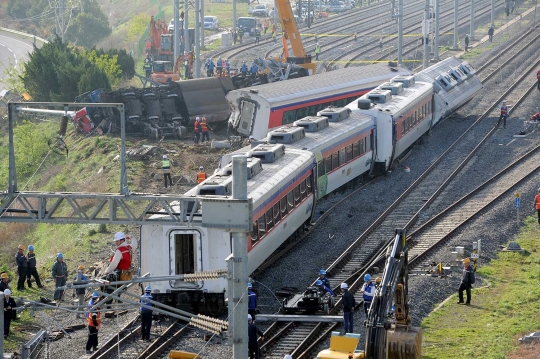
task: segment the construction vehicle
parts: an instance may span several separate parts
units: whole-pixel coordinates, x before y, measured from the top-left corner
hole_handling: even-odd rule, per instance
[[[352,354],[354,358],[387,359],[421,359],[421,339],[422,335],[421,328],[412,327],[409,303],[408,288],[408,251],[405,230],[397,229],[393,241],[387,248],[386,263],[380,286],[376,290],[365,324],[366,328],[365,351],[356,355]],[[344,344],[337,343],[332,347],[319,353],[318,358],[323,359],[349,358],[351,354],[351,346],[348,342]],[[393,315],[391,310],[393,303],[395,308]]]
[[[146,43],[146,53],[150,54],[153,59],[160,61],[170,61],[172,64],[173,58],[173,40],[172,34],[169,33],[167,23],[160,19],[156,21],[153,16],[151,16],[149,32],[150,39]]]
[[[316,72],[316,64],[311,62],[311,55],[307,55],[303,46],[301,38],[291,5],[290,4],[290,0],[276,0],[275,5],[282,28],[283,34],[282,40],[283,44],[284,60],[288,63],[293,63],[301,66],[307,69],[310,75],[315,74]],[[293,54],[293,56],[289,56],[288,45],[288,41],[290,42]]]
[[[173,71],[173,66],[172,62],[168,61],[153,61],[153,67],[151,76],[152,80],[158,83],[167,83],[173,81],[180,81],[181,79],[178,71]]]
[[[191,52],[186,52],[182,55],[179,56],[176,60],[173,73],[176,74],[185,74],[185,61],[187,61],[188,67],[188,72],[186,80],[187,79],[192,79],[193,77],[194,55],[193,51],[189,51]]]

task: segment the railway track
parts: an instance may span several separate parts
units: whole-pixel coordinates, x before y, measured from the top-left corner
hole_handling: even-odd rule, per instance
[[[139,318],[137,316],[121,329],[118,335],[112,337],[99,348],[98,350],[88,357],[89,359],[126,358],[154,359],[160,357],[166,350],[170,349],[177,340],[188,331],[187,324],[179,321],[175,321],[171,324],[153,340],[149,342],[139,341],[141,328]]]
[[[328,277],[335,290],[339,292],[339,283],[346,282],[359,301],[361,296],[357,293],[363,282],[363,274],[384,256],[386,242],[393,237],[395,228],[404,228],[408,230],[418,223],[421,213],[441,196],[448,195],[445,190],[452,181],[458,176],[496,130],[498,125],[493,126],[478,142],[478,133],[473,134],[472,129],[491,114],[503,98],[517,94],[521,94],[514,106],[514,110],[528,94],[536,87],[525,82],[534,77],[535,69],[540,63],[539,58],[527,69],[477,120],[394,202],[354,243],[327,268]],[[469,194],[453,206],[420,227],[409,236],[412,238],[411,261],[414,264],[444,241],[455,229],[464,224],[465,217],[469,220],[484,208],[480,200],[489,192],[492,197],[491,202],[511,189],[520,182],[509,180],[516,177],[515,171],[526,171],[528,177],[539,169],[534,159],[539,148],[535,149],[499,174],[479,187],[474,194]],[[322,322],[318,326],[311,323],[297,323],[288,325],[287,330],[280,329],[279,341],[273,343],[269,348],[277,348],[275,353],[281,355],[282,351],[280,343],[295,337],[295,349],[290,344],[282,347],[294,349],[294,358],[307,358],[313,356],[311,352],[326,336],[329,331]],[[460,221],[457,215],[459,206],[465,206],[465,198],[475,198],[477,202],[470,202],[473,208]],[[446,226],[446,235],[432,235],[438,230],[437,226]],[[339,300],[332,314],[337,314],[340,304]],[[425,200],[426,193],[434,193],[429,199]],[[267,331],[275,330],[273,324]],[[300,333],[310,332],[309,337]],[[495,178],[507,178],[499,182]],[[487,64],[482,69],[486,69],[491,65]],[[512,58],[523,51],[519,50]],[[271,358],[274,352],[270,351]]]

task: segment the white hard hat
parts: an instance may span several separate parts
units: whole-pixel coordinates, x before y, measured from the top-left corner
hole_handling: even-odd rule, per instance
[[[249,313],[248,316],[248,320],[252,320],[252,317]]]
[[[342,288],[340,289],[348,289],[348,287],[347,283],[342,283],[340,287]]]
[[[167,159],[167,155],[163,155],[163,159]]]
[[[5,289],[4,291],[4,295],[11,295],[11,290],[9,289]]]
[[[250,135],[252,136],[249,136],[249,140],[250,139],[254,140],[255,139],[254,136]]]
[[[197,115],[196,120],[196,121],[200,120],[200,119]]]
[[[201,166],[200,165],[199,170],[204,170],[204,168],[205,167]]]
[[[125,239],[125,234],[122,232],[117,232],[114,236],[114,241],[122,240]]]
[[[508,101],[505,99],[501,102],[506,103]]]

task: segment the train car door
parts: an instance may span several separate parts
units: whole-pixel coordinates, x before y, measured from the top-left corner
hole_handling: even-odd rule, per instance
[[[257,110],[257,105],[255,102],[246,100],[241,100],[240,107],[240,113],[238,117],[238,126],[235,128],[238,132],[246,136],[251,135],[252,128],[254,124],[255,119]]]
[[[202,252],[200,234],[197,230],[184,230],[171,232],[169,236],[170,258],[169,262],[170,266],[169,270],[171,275],[190,274],[203,270],[202,265]],[[190,285],[186,282],[180,281],[175,281],[171,286],[176,288],[180,286],[184,287]]]

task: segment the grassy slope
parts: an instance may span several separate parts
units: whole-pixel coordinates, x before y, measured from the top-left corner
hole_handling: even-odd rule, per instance
[[[524,335],[540,329],[539,325],[540,319],[540,254],[537,249],[540,232],[535,218],[529,217],[517,241],[529,253],[525,255],[502,252],[489,265],[480,267],[479,273],[490,285],[486,287],[473,289],[471,307],[457,305],[457,295],[454,296],[438,310],[432,313],[421,325],[424,329],[423,342],[423,359],[438,359],[462,357],[479,358],[506,358],[519,347],[517,339]]]

